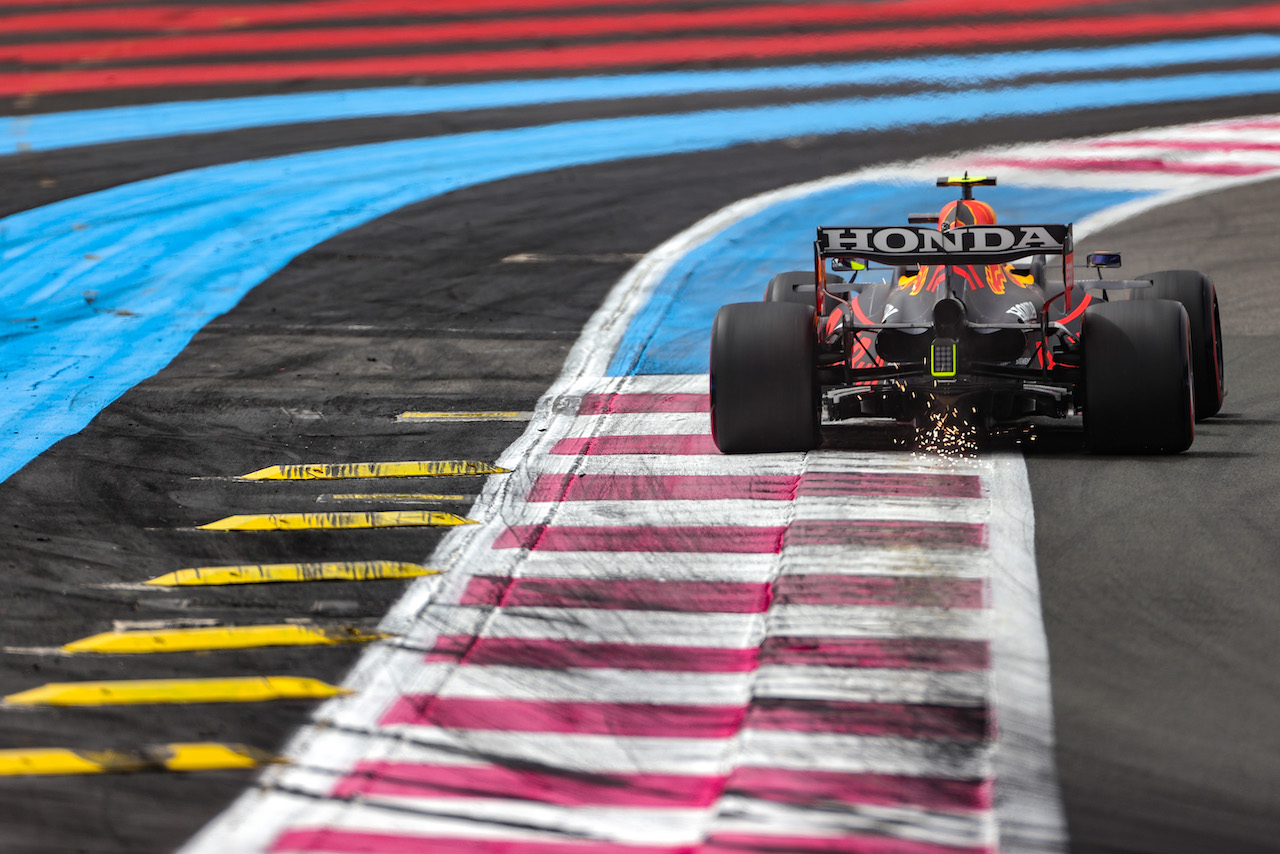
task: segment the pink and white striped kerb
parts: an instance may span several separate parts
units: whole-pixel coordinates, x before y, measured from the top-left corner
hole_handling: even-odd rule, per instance
[[[1022,145],[995,152],[983,152],[964,161],[974,167],[995,172],[1020,184],[1046,183],[1068,185],[1092,184],[1121,189],[1145,189],[1161,191],[1212,190],[1232,180],[1262,179],[1280,172],[1280,125],[1273,116],[1210,122],[1069,141]]]
[[[483,558],[450,574],[395,654],[397,677],[353,761],[335,764],[320,794],[329,805],[278,832],[268,850],[299,853],[670,854],[689,852],[877,852],[881,854],[950,854],[994,851],[990,605],[984,464],[975,460],[947,465],[902,454],[840,452],[726,458],[709,445],[704,376],[615,379],[581,394],[577,414],[556,419],[472,550]],[[333,723],[359,725],[340,712]]]

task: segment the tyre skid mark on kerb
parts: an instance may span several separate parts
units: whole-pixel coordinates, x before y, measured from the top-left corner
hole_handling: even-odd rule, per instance
[[[290,767],[291,792],[323,798],[362,761],[393,761],[404,766],[507,767],[562,776],[589,775],[667,774],[684,776],[727,777],[736,769],[768,768],[791,771],[798,779],[805,772],[837,774],[848,784],[857,784],[859,775],[906,777],[978,781],[986,778],[960,763],[942,767],[915,740],[830,734],[754,731],[734,756],[734,768],[725,764],[722,740],[663,737],[602,736],[576,733],[531,733],[490,730],[457,731],[427,726],[399,726],[379,729],[335,728],[316,733],[317,754],[314,762]],[[821,764],[804,757],[804,751],[823,750]],[[963,754],[969,761],[977,754],[968,747]],[[505,804],[517,809],[525,805],[513,799]],[[532,756],[529,747],[535,740],[540,750]],[[858,790],[853,787],[844,798],[851,799]],[[350,748],[359,744],[359,755]],[[919,806],[932,809],[926,800]],[[937,744],[927,749],[938,753]]]
[[[565,775],[550,771],[467,765],[421,764],[398,766],[391,763],[371,762],[360,765],[360,772],[372,781],[367,785],[355,774],[335,791],[338,796],[371,795],[444,799],[500,799],[523,795],[530,800],[556,782],[563,784],[552,790],[559,805],[587,807],[642,806],[641,797],[658,807],[666,806],[683,794],[685,804],[705,792],[723,792],[742,813],[768,805],[800,807],[816,802],[854,804],[869,813],[901,819],[911,817],[892,810],[901,807],[906,794],[914,788],[912,779],[893,775],[863,775],[856,779],[838,772],[813,773],[812,778],[782,769],[742,767],[726,777],[720,775],[624,774],[577,776],[577,788],[563,786]],[[927,809],[941,812],[980,809],[988,805],[990,788],[970,781],[935,778],[928,781],[931,795],[915,815],[918,819]]]
[[[759,644],[767,626],[763,615],[720,612],[693,614],[687,612],[557,608],[553,607],[501,609],[450,606],[425,613],[435,631],[451,634],[463,633],[483,622],[488,636],[594,641],[625,637],[628,642],[698,646],[728,646],[726,638]],[[789,636],[815,634],[851,638],[864,637],[891,638],[906,627],[917,627],[918,636],[927,639],[985,640],[981,630],[982,616],[948,609],[892,607],[824,608],[820,606],[778,606],[769,616],[768,626]],[[843,622],[827,627],[824,622],[843,615]],[[424,679],[428,668],[420,667]]]
[[[663,577],[667,560],[691,581],[704,576],[687,554],[674,553],[648,568],[645,554],[495,548],[509,532],[498,509],[521,507],[540,474],[567,469],[622,476],[650,476],[672,461],[682,465],[669,474],[713,475],[759,462],[772,474],[895,469],[927,473],[934,465],[904,455],[833,452],[748,459],[719,457],[704,444],[702,453],[650,459],[638,453],[611,455],[582,438],[572,450],[562,443],[579,419],[552,414],[585,394],[694,392],[689,378],[601,378],[627,323],[678,259],[728,225],[772,204],[837,185],[835,181],[774,193],[707,220],[645,259],[615,290],[569,358],[564,375],[543,400],[530,430],[498,463],[525,465],[505,482],[490,481],[476,508],[494,521],[469,535],[447,538],[437,561],[455,571],[437,584],[416,584],[383,624],[433,653],[383,650],[365,658],[351,680],[370,689],[347,702],[329,704],[321,718],[339,726],[384,716],[396,698],[415,693],[493,703],[595,703],[593,714],[608,719],[600,702],[690,705],[689,675],[704,682],[702,700],[733,696],[926,705],[989,708],[992,677],[998,687],[1000,747],[909,739],[746,728],[726,739],[613,736],[493,730],[411,724],[383,728],[398,739],[337,738],[333,731],[305,730],[293,752],[324,746],[323,765],[345,777],[363,761],[406,762],[419,767],[463,744],[473,756],[501,757],[501,767],[583,768],[606,775],[642,764],[670,772],[712,765],[728,780],[747,769],[789,770],[797,787],[817,797],[852,798],[853,788],[901,774],[919,816],[940,777],[969,785],[972,801],[954,813],[984,849],[999,841],[1010,850],[1058,850],[1064,837],[1052,774],[1045,652],[1036,596],[1029,498],[1020,459],[1000,457],[960,464],[960,472],[982,476],[984,490],[974,501],[991,508],[982,538],[961,549],[901,548],[849,553],[836,567],[827,548],[789,545],[777,560],[778,572],[874,576],[891,564],[897,573],[930,572],[989,581],[1000,622],[993,626],[989,612],[950,608],[778,605],[762,615],[550,607],[458,607],[456,603],[479,567],[517,579],[556,572],[561,561],[570,576],[635,577]],[[286,769],[270,773],[263,794],[248,794],[232,814],[256,821],[212,828],[192,850],[225,850],[227,841],[248,841],[238,851],[277,839],[276,850],[329,850],[324,840],[377,838],[378,850],[449,843],[450,820],[393,817],[371,802],[322,807],[269,789],[295,782],[323,795],[334,786]],[[742,671],[736,660],[717,673],[607,667],[608,660],[586,658],[588,667],[538,668],[525,660],[547,645],[560,645],[565,660],[607,653],[618,644],[753,649],[780,662]],[[594,850],[637,850],[634,822],[617,823],[578,809],[564,814],[563,826],[605,840]],[[469,827],[475,850],[528,849],[528,836],[497,824]],[[737,842],[732,814],[697,816],[698,836],[680,843]],[[900,844],[932,850],[957,838],[922,820],[918,827],[899,822]],[[1160,186],[1141,176],[1130,179],[1140,195],[1165,186],[1193,194],[1222,184],[1167,175]],[[540,534],[574,528],[576,502],[553,502],[554,524],[537,525]],[[817,823],[799,837],[773,837],[801,851],[827,837]],[[706,554],[708,577],[730,578],[733,555]],[[631,529],[662,519],[646,502],[636,500]],[[865,179],[933,176],[936,164],[915,171],[866,173]],[[993,812],[992,785],[1006,783],[998,825]],[[797,514],[779,501],[781,530]],[[599,416],[598,429],[606,433],[615,417]],[[518,801],[503,801],[503,809],[524,810]],[[654,436],[648,442],[688,441]]]
[[[913,824],[930,834],[945,838],[950,845],[973,842],[963,823],[947,812],[905,808],[894,804],[857,804],[855,809],[837,808],[831,801],[826,808],[815,808],[783,801],[772,802],[752,797],[748,791],[738,791],[722,797],[729,811],[722,831],[777,833],[809,825],[821,828],[824,833],[842,838],[847,851],[850,834],[875,833],[882,825]],[[542,805],[521,801],[518,820],[502,812],[504,802],[481,798],[415,798],[410,795],[385,794],[375,798],[379,805],[441,816],[465,817],[469,821],[532,828],[555,827],[569,810],[558,804]],[[616,827],[636,824],[636,813],[644,813],[650,826],[642,829],[651,845],[686,838],[696,821],[697,811],[662,805],[648,808],[594,804],[574,805],[571,811],[576,816],[590,817],[591,822]],[[683,845],[674,854],[688,854],[690,849]],[[640,835],[628,828],[626,836]],[[625,778],[617,784],[632,782]],[[591,846],[593,854],[601,849]]]
[[[548,453],[575,456],[586,454],[596,454],[645,455],[663,452],[682,455],[704,455],[714,452],[715,447],[709,435],[649,435],[645,436],[616,436],[569,438],[560,440]]]
[[[776,734],[766,737],[741,728],[751,713],[752,704],[724,707],[688,706],[689,688],[681,688],[677,694],[685,700],[678,706],[664,706],[654,703],[655,695],[645,695],[639,706],[609,705],[602,697],[600,683],[582,687],[590,699],[578,701],[551,701],[544,699],[518,701],[511,697],[511,684],[505,675],[494,674],[494,685],[508,696],[483,700],[417,696],[401,698],[399,713],[393,711],[383,718],[383,725],[428,723],[454,730],[462,729],[471,732],[490,726],[509,730],[515,728],[532,730],[536,734],[546,730],[572,732],[592,731],[616,735],[657,735],[668,732],[679,732],[686,737],[723,739],[728,750],[737,739],[745,739],[744,745],[757,744],[771,755],[776,749],[770,745],[791,743],[794,747],[814,741],[811,733],[802,733],[800,743],[791,738],[778,743]],[[517,538],[530,536],[522,530],[513,537],[509,528],[489,543],[500,551],[519,542],[529,545],[547,546],[546,531],[556,531],[556,536],[569,537],[565,544],[578,546],[573,550],[581,554],[582,536],[594,534],[600,537],[596,544],[605,556],[621,548],[634,548],[636,544],[625,542],[628,537],[652,536],[654,528],[651,524],[619,528],[582,530],[582,526],[572,524],[573,507],[559,506],[556,526],[528,526],[543,537],[537,542]],[[838,610],[846,618],[856,611],[881,613],[879,631],[893,631],[892,625],[902,625],[900,612],[915,611],[928,622],[939,618],[955,625],[956,615],[944,609],[927,616],[918,609],[889,607],[898,615],[883,617],[885,609],[854,607]],[[792,605],[781,606],[773,613],[779,625],[798,626],[803,632],[816,613],[820,624],[832,618],[823,609]],[[485,627],[489,633],[504,632],[503,624],[518,616],[515,611],[539,610],[552,620],[538,620],[540,630],[553,638],[563,636],[553,609],[516,607],[508,601],[502,610],[509,619],[492,621]],[[891,542],[904,543],[911,539],[910,535],[921,530],[919,523],[903,522],[873,523],[869,529],[889,536]],[[823,525],[799,523],[800,527],[791,539],[797,543],[805,541],[804,531],[808,530],[810,542],[838,542],[844,540],[844,534]],[[772,550],[782,550],[788,526],[783,525],[764,528],[764,538],[755,547]],[[974,548],[982,546],[981,535],[976,534],[973,526],[960,526],[960,535],[947,535],[953,544]],[[707,542],[690,544],[685,532],[667,526],[666,530],[677,546],[707,548]],[[688,616],[689,628],[706,623],[710,615],[703,611]],[[563,610],[565,620],[582,620],[581,608]],[[878,739],[876,753],[881,754],[896,742],[892,739]],[[635,612],[627,616],[631,621],[641,617],[647,622],[653,621],[657,615],[645,616],[645,612]],[[463,666],[475,677],[479,671],[492,671],[494,668]],[[610,636],[603,626],[590,632],[592,637]],[[638,640],[632,627],[617,638]],[[636,672],[626,675],[626,682],[636,691]],[[855,621],[846,620],[841,629],[859,631]],[[823,749],[841,742],[817,739]],[[698,470],[706,469],[715,461],[699,460]],[[796,454],[791,465],[799,466],[802,458]],[[906,624],[920,627],[916,619],[907,619]],[[966,636],[976,630],[976,626],[960,632]],[[741,536],[741,526],[730,526],[737,529],[730,533]],[[975,831],[984,839],[990,831]],[[542,692],[534,681],[532,690],[536,693]],[[368,779],[369,768],[364,768],[364,779]],[[966,691],[963,695],[972,699],[976,696]],[[533,554],[540,549],[529,549],[526,553]],[[450,684],[450,677],[445,675],[445,685]],[[878,698],[864,702],[884,702]],[[925,698],[912,698],[918,704]],[[950,527],[942,526],[940,530],[951,531]],[[644,696],[644,685],[638,688]],[[412,789],[401,794],[411,795]],[[714,832],[709,839],[718,838]]]
[[[407,695],[379,722],[383,725],[432,725],[444,728],[472,730],[495,729],[510,732],[552,732],[645,737],[677,733],[686,738],[728,739],[738,734],[747,710],[743,705],[721,705],[605,702],[601,700],[576,701],[558,700],[525,700]]]
[[[567,732],[581,733],[585,729],[589,731],[593,728],[583,723],[585,716],[593,716],[601,733],[624,737],[629,732],[657,735],[679,731],[684,737],[719,738],[725,742],[724,750],[730,749],[735,739],[741,738],[748,752],[764,750],[764,756],[776,755],[778,745],[791,745],[783,754],[793,754],[798,747],[802,750],[801,755],[824,752],[839,745],[848,750],[855,743],[873,749],[871,754],[886,757],[871,763],[883,775],[898,767],[899,771],[904,760],[888,760],[885,751],[895,752],[901,745],[893,739],[880,738],[870,742],[865,740],[854,742],[818,738],[813,746],[804,747],[814,741],[812,734],[800,733],[798,742],[793,734],[779,742],[777,730],[770,730],[771,736],[741,730],[742,723],[750,714],[750,704],[727,707],[718,711],[687,705],[687,699],[680,705],[665,710],[653,702],[654,697],[649,695],[640,707],[633,707],[630,718],[617,707],[610,707],[601,700],[600,684],[584,686],[582,690],[588,692],[589,700],[556,702],[544,699],[521,701],[511,698],[511,684],[506,675],[495,673],[493,685],[508,695],[504,698],[491,698],[487,700],[448,697],[443,699],[439,695],[402,697],[401,706],[405,712],[419,717],[402,717],[393,712],[383,719],[383,724],[388,726],[419,722],[442,726],[453,732],[466,732],[472,736],[478,731],[479,722],[488,719],[492,725],[507,730],[518,728],[535,730],[531,737],[539,737],[543,733],[536,730],[563,728]],[[534,624],[539,632],[553,640],[563,638],[564,625],[558,625],[559,621],[551,609],[537,609],[552,620],[537,619]],[[518,617],[517,611],[536,610],[527,608],[502,608],[507,619],[490,620],[485,627],[488,633],[505,633],[504,624],[510,625],[510,619]],[[907,763],[913,773],[925,775],[916,781],[915,787],[930,787],[932,778],[925,770],[933,766],[927,761],[922,765],[911,765],[925,759],[923,755]],[[638,625],[627,629],[628,622],[619,624],[623,634],[612,634],[604,627],[590,630],[590,637],[615,636],[633,641],[638,639],[634,630]],[[771,549],[782,549],[786,526],[776,526],[769,529],[769,542],[765,545]],[[711,630],[715,622],[708,623],[708,615],[699,613],[688,616],[689,629],[704,623]],[[778,624],[785,625],[795,621],[786,619],[788,610],[796,617],[796,606],[777,609]],[[562,610],[565,619],[581,622],[583,608]],[[625,616],[631,621],[642,618],[645,622],[655,622],[656,615],[648,616],[643,612],[636,612]],[[494,672],[494,668],[465,665],[462,669],[470,672],[472,676],[482,675],[478,671]],[[890,616],[881,625],[881,630],[889,631],[893,625],[902,625],[897,616]],[[965,767],[970,769],[964,773],[972,774],[974,768],[985,765],[986,759],[973,758]],[[962,536],[958,542],[972,546],[982,544],[970,533]],[[360,778],[367,781],[378,769],[365,766],[360,769]],[[472,620],[462,616],[455,607],[451,615],[465,625],[478,625]],[[953,623],[956,615],[941,611],[926,619],[944,618]],[[698,460],[698,470],[706,470],[717,458]],[[733,778],[731,773],[717,782],[717,792]],[[850,616],[850,612],[858,610],[869,612],[877,609],[861,608],[843,609],[841,616]],[[625,681],[635,687],[637,673],[626,673]],[[669,629],[660,629],[654,634],[664,639],[669,636]],[[505,544],[499,537],[490,542],[490,548],[499,547]],[[538,688],[536,680],[531,690],[536,694],[545,694],[545,688]],[[954,773],[957,766],[947,762],[942,768]],[[679,696],[687,698],[690,688],[679,688]],[[798,467],[801,462],[801,455],[795,455],[791,464]],[[990,831],[972,830],[985,840]],[[886,702],[882,697],[873,697],[862,702]],[[912,697],[910,701],[919,704],[928,699],[924,697]],[[571,508],[559,507],[560,513],[572,515]],[[414,793],[413,786],[400,795],[411,797]],[[856,794],[846,792],[845,797],[856,802]],[[720,631],[712,629],[711,637],[723,637]],[[802,760],[800,771],[814,760]],[[544,790],[539,798],[555,798]],[[450,674],[444,674],[445,685],[451,684]],[[494,721],[491,716],[497,711],[503,716]],[[851,629],[850,621],[844,621],[843,629]],[[695,727],[692,715],[703,722]],[[799,620],[803,631],[803,623],[812,621],[805,618]],[[968,690],[960,696],[975,697]],[[372,802],[367,802],[367,809],[376,809]],[[846,783],[854,786],[857,782],[856,778]],[[525,553],[535,557],[536,549]],[[802,610],[814,611],[819,609],[807,609],[803,606],[797,606]],[[712,833],[712,840],[724,835]],[[664,714],[675,714],[675,718],[663,717]],[[831,617],[819,617],[820,622],[824,622]],[[824,674],[820,677],[825,682],[830,679]],[[893,682],[900,682],[899,678],[891,675]],[[903,611],[909,609],[891,608],[888,610]],[[539,706],[544,710],[542,714],[536,713]],[[704,717],[710,713],[714,714],[710,720]],[[582,532],[572,532],[570,536],[577,536]],[[851,630],[861,631],[855,624]],[[528,487],[527,483],[521,486],[522,491]],[[961,634],[968,635],[971,630],[966,630]],[[594,614],[599,615],[598,609],[593,609]],[[765,760],[771,766],[777,763]],[[691,808],[687,802],[682,808]],[[973,784],[981,787],[981,781]],[[981,820],[978,826],[986,826]],[[614,534],[623,533],[615,529]],[[557,526],[549,526],[553,531]]]
[[[626,609],[714,612],[761,613],[767,612],[772,596],[772,587],[766,584],[700,581],[565,579],[475,575],[470,578],[458,604],[474,606],[513,607],[589,607],[615,610]]]
[[[744,729],[728,748],[732,762],[726,762],[726,739],[590,733],[493,729],[464,730],[465,742],[457,739],[458,729],[403,725],[387,730],[405,738],[405,742],[384,740],[373,753],[372,761],[394,762],[399,769],[438,764],[513,767],[544,771],[568,782],[579,775],[605,776],[638,773],[634,769],[677,776],[715,776],[723,780],[737,767],[786,769],[798,774],[811,771],[843,774],[847,783],[856,783],[859,774],[976,781],[989,779],[988,747],[971,741],[934,741],[896,736],[870,736],[839,733]],[[350,776],[354,764],[342,768],[330,767],[316,793],[328,794]],[[535,742],[562,751],[562,755],[541,754],[532,759],[527,745]],[[957,815],[975,827],[989,826],[982,815]],[[586,751],[577,762],[567,756],[570,750]],[[690,819],[712,822],[716,815],[705,813]],[[685,844],[697,845],[701,837],[689,837]],[[450,747],[459,758],[444,759]],[[921,806],[904,797],[902,806]],[[517,809],[520,799],[511,798],[508,805]],[[362,817],[374,823],[378,818],[376,813]],[[621,792],[616,797],[626,799],[631,793]],[[549,799],[556,797],[554,789],[546,794]],[[843,798],[851,801],[855,790]],[[685,808],[705,806],[685,803]]]
[[[529,502],[633,500],[694,501],[747,499],[791,502],[800,494],[810,498],[837,497],[979,498],[979,479],[972,475],[899,475],[865,472],[845,473],[812,473],[801,476],[765,475],[656,475],[540,474],[527,498]]]
[[[584,844],[581,840],[569,843],[548,842],[542,839],[504,839],[500,847],[465,835],[471,828],[467,826],[455,829],[459,835],[428,837],[322,827],[292,830],[281,838],[271,850],[280,854],[291,852],[360,852],[364,854],[506,854],[582,854]],[[785,851],[791,854],[829,854],[840,840],[830,840],[820,847],[800,847],[802,841],[792,836],[763,835],[727,835],[715,841],[715,850],[721,854],[758,854],[762,851]],[[589,850],[594,854],[687,854],[688,846],[614,844],[590,838]],[[990,854],[990,849],[932,845],[928,843],[905,843],[893,848],[894,854]],[[866,845],[876,845],[875,839],[863,839]],[[845,844],[852,844],[855,840],[845,839]]]
[[[334,787],[336,797],[390,795],[425,798],[435,797],[520,798],[567,806],[687,807],[709,805],[718,795],[724,783],[721,777],[675,774],[631,774],[589,775],[507,768],[500,766],[448,766],[383,762],[368,762],[357,766],[353,773]]]
[[[895,577],[785,574],[772,584],[654,579],[570,579],[475,575],[470,578],[458,604],[470,606],[516,607],[592,607],[597,608],[713,612],[766,613],[772,604],[931,605],[947,608],[984,608],[985,585],[974,579],[907,579]]]
[[[543,663],[462,661],[467,667],[455,673],[449,667],[458,660],[439,656],[422,666],[411,696],[423,698],[422,703],[399,703],[384,713],[383,727],[389,732],[410,727],[420,735],[424,727],[440,727],[444,723],[424,716],[420,709],[435,696],[451,702],[490,702],[495,714],[520,703],[564,704],[569,703],[633,704],[688,707],[714,705],[739,707],[750,701],[807,699],[814,702],[863,703],[981,707],[985,697],[985,640],[962,638],[964,625],[945,626],[934,612],[917,633],[928,640],[919,642],[945,652],[948,657],[921,667],[919,659],[891,646],[902,640],[903,625],[882,626],[883,639],[874,637],[876,627],[852,626],[849,637],[824,640],[824,645],[842,652],[841,644],[858,644],[857,654],[838,658],[830,655],[820,662],[775,655],[762,663],[715,668],[699,664],[689,668],[640,666],[627,669],[622,662],[594,661],[581,673]],[[691,646],[664,647],[659,636],[631,646],[694,654],[717,638],[690,635]],[[535,639],[545,650],[558,643],[571,650],[598,642],[547,638],[545,632]],[[722,648],[721,652],[757,650],[747,638],[741,638],[736,649]],[[469,738],[494,728],[479,725],[468,728]],[[558,730],[553,725],[540,731],[586,735],[576,729]],[[874,643],[888,647],[884,657],[874,657]],[[623,641],[602,645],[610,652],[626,647]],[[422,661],[424,649],[400,649]],[[671,734],[687,747],[690,743],[684,734]],[[706,749],[722,750],[724,746],[711,744]],[[538,729],[530,723],[516,729]],[[971,629],[968,633],[980,638],[981,633]]]
[[[616,392],[612,393],[590,393],[583,395],[578,415],[594,415],[622,413],[710,412],[710,403],[706,393],[673,392],[664,394],[653,392],[637,392],[627,393]]]
[[[714,554],[715,541],[701,543],[683,535],[702,529],[713,537],[733,534],[725,528],[736,528],[754,537],[779,526],[778,511],[792,508],[790,548],[807,553],[838,549],[848,538],[830,536],[833,523],[849,523],[850,532],[867,535],[860,545],[865,548],[896,548],[896,541],[883,539],[895,529],[915,528],[923,532],[932,527],[935,538],[946,536],[958,537],[961,531],[951,526],[957,523],[977,524],[985,520],[985,510],[970,499],[903,497],[856,496],[808,498],[799,503],[742,499],[647,501],[651,513],[664,512],[668,521],[680,520],[681,526],[644,526],[643,535],[665,547],[667,554],[688,553]],[[548,524],[548,513],[564,521],[566,513],[572,513],[572,530],[558,531],[555,537],[534,551],[598,552],[607,549],[612,538],[601,535],[601,529],[619,537],[628,535],[628,526],[617,526],[618,520],[632,517],[635,503],[624,500],[573,501],[567,508],[553,502],[541,502],[512,509],[503,521],[517,534]],[[750,554],[745,543],[730,550],[740,554]],[[582,549],[573,548],[574,538],[581,533]],[[633,550],[616,548],[614,555]],[[955,548],[967,548],[962,541]]]
[[[670,670],[680,672],[746,672],[758,669],[760,659],[756,648],[693,647],[615,642],[566,641],[545,639],[486,637],[477,638],[459,635],[440,635],[425,659],[427,663],[445,661],[474,666],[490,665],[535,668],[620,668],[628,670]]]
[[[500,553],[490,552],[491,559],[485,561],[483,569],[484,574],[508,576],[520,575],[567,578],[663,578],[673,580],[725,580],[738,582],[767,581],[772,577],[774,564],[773,555],[669,555],[658,565],[650,557],[640,553],[619,553],[611,556],[610,565],[601,570],[594,555],[568,553],[514,552]]]
[[[778,554],[786,548],[856,546],[860,547],[982,549],[984,536],[980,525],[968,522],[863,517],[876,515],[873,505],[852,517],[810,519],[803,515],[786,525],[753,525],[739,524],[668,526],[655,524],[611,525],[564,525],[547,523],[507,525],[494,547],[498,549],[585,553],[641,552],[646,553]],[[591,505],[573,508],[585,515],[592,512]],[[668,508],[659,506],[651,511],[656,519]],[[899,506],[892,512],[884,515],[906,515]],[[612,502],[609,507],[625,507],[625,502]],[[927,504],[922,515],[929,516]],[[776,512],[771,507],[762,512]]]

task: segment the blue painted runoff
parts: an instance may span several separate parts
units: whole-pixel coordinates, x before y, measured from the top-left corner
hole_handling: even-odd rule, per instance
[[[0,219],[0,306],[0,398],[8,403],[0,413],[0,480],[61,438],[81,430],[107,403],[169,363],[203,325],[302,252],[335,235],[407,205],[477,184],[536,172],[623,159],[725,149],[735,145],[790,137],[916,127],[924,134],[952,123],[1098,107],[1177,102],[1280,91],[1280,71],[1241,71],[1078,83],[1056,83],[875,98],[850,99],[577,122],[381,143],[217,166],[164,176],[66,200]],[[448,238],[436,236],[442,252],[449,251]]]
[[[99,144],[300,123],[488,109],[540,104],[756,90],[802,90],[828,86],[912,83],[943,87],[988,85],[1032,74],[1113,73],[1169,66],[1259,60],[1280,56],[1280,35],[1250,34],[1237,36],[1063,50],[957,55],[763,68],[506,81],[438,86],[408,86],[180,102],[0,118],[0,156],[27,151],[43,151]]]
[[[779,271],[812,269],[815,228],[820,225],[905,225],[908,212],[937,210],[957,195],[955,189],[887,182],[859,182],[828,189],[771,206],[728,227],[681,258],[659,282],[643,309],[633,319],[609,366],[609,375],[705,373],[708,363],[711,324],[716,312],[725,303],[759,301],[770,278]],[[997,187],[979,189],[980,198],[993,204],[1002,223],[1073,222],[1096,211],[1142,197],[1147,193],[1048,188]],[[884,280],[871,270],[863,275],[866,280]]]

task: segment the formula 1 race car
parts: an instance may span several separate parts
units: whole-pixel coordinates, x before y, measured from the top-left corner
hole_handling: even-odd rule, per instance
[[[813,271],[779,273],[769,282],[763,302],[730,304],[719,309],[712,331],[710,370],[712,434],[724,453],[806,450],[818,447],[821,416],[832,422],[872,416],[915,425],[918,431],[959,428],[975,433],[1041,416],[1056,418],[1082,415],[1086,448],[1101,453],[1179,453],[1191,446],[1195,421],[1218,413],[1225,395],[1218,301],[1212,280],[1190,269],[1156,272],[1130,280],[1103,280],[1102,269],[1120,266],[1120,253],[1096,252],[1086,256],[1098,279],[1076,278],[1071,224],[999,225],[992,206],[974,199],[973,187],[996,184],[993,177],[939,178],[938,186],[961,187],[961,198],[946,205],[938,215],[910,215],[907,226],[818,227]],[[857,284],[857,274],[874,264],[885,265],[886,281]],[[1061,277],[1050,267],[1052,257],[1061,260]]]

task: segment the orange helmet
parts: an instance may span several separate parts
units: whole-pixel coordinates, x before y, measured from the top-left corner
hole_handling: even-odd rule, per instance
[[[995,212],[992,207],[984,202],[969,199],[949,202],[941,211],[938,224],[938,229],[944,231],[957,227],[972,225],[995,225],[997,221]]]

